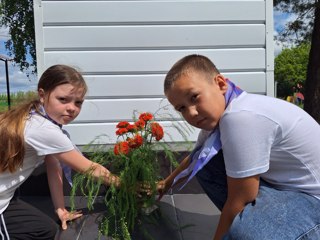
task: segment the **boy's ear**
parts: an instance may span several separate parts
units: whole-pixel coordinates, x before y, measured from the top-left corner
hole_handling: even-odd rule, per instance
[[[228,87],[227,81],[225,77],[223,75],[219,74],[217,74],[214,79],[216,83],[219,87],[222,92],[225,93],[227,91]]]
[[[41,87],[39,90],[38,88],[38,93],[39,99],[41,103],[44,103],[45,97],[45,93],[43,89]]]

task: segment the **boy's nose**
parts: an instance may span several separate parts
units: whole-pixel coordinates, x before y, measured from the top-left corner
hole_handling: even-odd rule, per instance
[[[195,106],[191,106],[190,108],[189,106],[189,115],[190,117],[194,117],[198,115],[198,112]]]

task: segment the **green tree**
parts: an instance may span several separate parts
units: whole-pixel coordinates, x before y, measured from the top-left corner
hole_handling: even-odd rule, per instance
[[[284,49],[275,59],[275,80],[278,81],[277,90],[277,96],[281,97],[285,97],[293,94],[293,88],[300,82],[304,87],[307,74],[307,68],[309,56],[310,48],[310,44],[304,43],[296,47]]]
[[[305,83],[305,94],[304,109],[320,124],[320,43],[320,5],[319,0],[311,0],[307,1],[303,0],[274,0],[274,5],[276,9],[287,13],[292,13],[297,17],[287,24],[287,28],[280,34],[279,40],[287,41],[291,41],[294,43],[299,43],[309,41],[311,42],[307,71],[307,75]]]
[[[35,38],[34,23],[33,4],[33,0],[21,0],[17,1],[9,0],[1,0],[0,10],[1,12],[1,24],[9,28],[9,32],[12,38],[5,42],[5,46],[9,53],[9,54],[20,67],[22,71],[29,69],[34,73],[36,72],[36,57]],[[30,61],[26,60],[30,58]]]

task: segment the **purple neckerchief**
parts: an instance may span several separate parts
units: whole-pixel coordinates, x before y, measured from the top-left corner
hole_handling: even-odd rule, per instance
[[[189,176],[188,178],[180,188],[179,190],[181,190],[197,173],[199,171],[215,156],[222,147],[220,139],[220,132],[217,126],[210,134],[202,145],[198,146],[191,152],[190,157],[191,162],[188,168],[184,170],[178,175],[175,177],[173,185],[181,178]],[[237,98],[243,91],[234,84],[234,83],[227,79],[228,87],[226,94],[225,92],[226,108],[231,103],[233,99]]]
[[[70,134],[64,129],[62,129],[62,124],[60,124],[55,121],[47,115],[43,106],[44,105],[39,105],[39,114],[35,109],[31,109],[30,114],[33,115],[38,114],[43,117],[50,121],[54,124],[58,126],[66,136],[70,139]],[[67,180],[71,187],[72,185],[72,171],[70,167],[61,162],[60,163],[60,164],[63,170],[65,176]],[[74,145],[75,149],[79,151],[80,152],[78,148]]]

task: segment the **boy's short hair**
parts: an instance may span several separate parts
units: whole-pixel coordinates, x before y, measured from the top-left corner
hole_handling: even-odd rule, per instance
[[[221,73],[219,71],[214,64],[210,59],[202,55],[193,54],[184,57],[175,63],[169,71],[166,76],[164,82],[164,91],[165,93],[171,88],[173,83],[182,76],[182,75],[187,74],[193,71],[199,72],[204,74],[207,75],[207,79],[209,80],[216,75]]]

